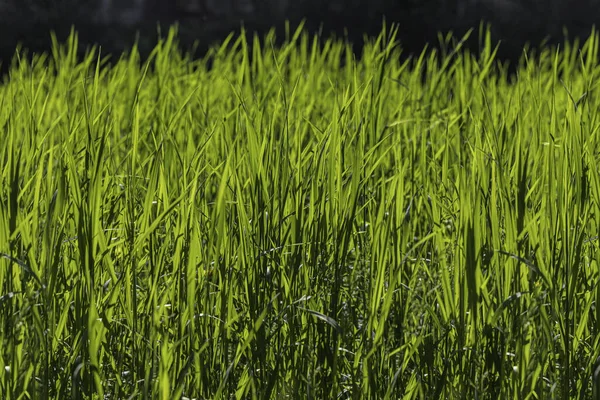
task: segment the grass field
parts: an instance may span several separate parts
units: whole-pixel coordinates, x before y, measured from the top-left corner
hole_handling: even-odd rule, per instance
[[[598,36],[524,58],[515,77],[494,62],[494,50],[484,29],[479,32],[484,52],[475,58],[449,37],[442,41],[457,51],[428,52],[403,62],[392,28],[365,47],[362,57],[355,57],[347,43],[330,41],[322,46],[301,31],[289,32],[287,44],[277,49],[269,46],[271,35],[262,44],[232,37],[197,62],[178,54],[173,30],[144,64],[139,62],[136,51],[109,67],[94,54],[77,61],[75,36],[48,56],[14,65],[10,79],[0,86],[0,398],[5,399],[281,399],[553,399],[600,398],[599,173],[600,117]]]

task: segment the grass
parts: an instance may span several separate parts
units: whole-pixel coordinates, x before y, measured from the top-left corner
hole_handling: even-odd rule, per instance
[[[330,41],[322,45],[301,31],[289,32],[285,46],[276,49],[268,45],[274,37],[250,42],[232,37],[197,62],[178,54],[175,30],[159,43],[148,61],[140,64],[136,49],[111,67],[91,52],[84,60],[75,59],[76,36],[47,56],[13,65],[10,79],[0,87],[0,161],[0,392],[4,399],[376,398],[393,399],[467,398],[562,399],[599,397],[600,339],[598,220],[600,214],[598,60],[598,36],[522,59],[516,76],[508,76],[506,67],[495,63],[488,33],[479,31],[484,51],[477,57],[459,48],[462,42],[445,37],[441,52],[429,51],[403,62],[393,28],[368,44],[358,60],[347,43]]]

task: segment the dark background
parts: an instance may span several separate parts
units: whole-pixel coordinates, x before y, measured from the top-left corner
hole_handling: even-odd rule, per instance
[[[600,0],[594,0],[325,0],[253,0],[253,9],[243,8],[239,0],[202,0],[201,8],[192,10],[193,0],[141,0],[143,7],[132,14],[133,6],[128,7],[124,4],[138,0],[113,0],[113,4],[102,16],[98,9],[101,0],[0,0],[0,56],[2,73],[6,73],[18,43],[28,50],[28,54],[48,51],[51,46],[49,31],[55,31],[60,42],[66,40],[73,24],[79,35],[79,51],[83,55],[87,47],[93,44],[101,45],[103,54],[117,56],[130,47],[137,35],[142,56],[149,54],[157,40],[157,22],[166,31],[171,23],[179,22],[180,28],[180,42],[183,50],[189,50],[196,40],[199,44],[195,56],[202,56],[209,46],[223,39],[232,31],[239,31],[242,22],[248,32],[266,33],[273,26],[277,27],[281,38],[285,19],[294,26],[305,19],[307,29],[326,38],[333,34],[351,40],[356,51],[360,52],[364,35],[375,36],[380,32],[382,19],[399,25],[399,36],[405,55],[419,54],[425,45],[437,46],[439,32],[453,31],[459,37],[470,28],[478,28],[480,21],[491,23],[494,43],[501,42],[498,58],[516,65],[526,42],[537,48],[541,43],[556,44],[563,41],[566,28],[570,39],[577,37],[585,39],[600,14]],[[478,48],[477,29],[468,45],[475,52]]]

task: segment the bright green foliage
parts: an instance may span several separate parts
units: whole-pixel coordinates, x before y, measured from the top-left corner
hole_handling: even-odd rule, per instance
[[[356,61],[348,44],[330,41],[322,46],[300,31],[290,33],[286,45],[278,49],[231,38],[201,61],[191,61],[176,53],[173,30],[141,68],[136,50],[109,69],[92,54],[80,63],[74,58],[75,36],[48,59],[20,64],[0,90],[0,395],[3,399],[248,398],[529,399],[597,396],[600,338],[598,218],[600,214],[598,36],[593,35],[580,50],[577,44],[524,59],[514,79],[495,61],[488,34],[480,34],[487,49],[478,58],[460,50],[460,42],[447,56],[425,51],[418,59],[401,63],[393,32],[383,32]]]

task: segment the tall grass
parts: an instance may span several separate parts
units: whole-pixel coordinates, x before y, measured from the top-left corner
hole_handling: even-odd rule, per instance
[[[0,390],[4,399],[178,398],[420,398],[588,398],[599,395],[600,326],[597,217],[600,213],[598,59],[598,36],[523,60],[515,77],[495,63],[488,33],[479,31],[485,51],[478,58],[460,49],[461,42],[446,37],[447,52],[424,51],[419,58],[401,62],[393,28],[368,44],[357,60],[348,44],[331,40],[323,45],[301,31],[289,32],[283,48],[269,46],[273,37],[250,42],[232,37],[202,60],[192,61],[177,52],[175,30],[159,43],[148,62],[141,65],[136,48],[112,67],[92,53],[83,60],[75,59],[76,35],[49,56],[14,64],[10,80],[0,87],[0,171]]]

